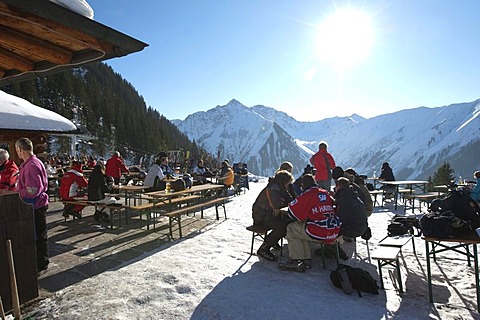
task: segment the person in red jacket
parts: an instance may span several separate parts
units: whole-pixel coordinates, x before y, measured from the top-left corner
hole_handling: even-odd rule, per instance
[[[301,185],[303,192],[295,199],[288,204],[289,216],[294,222],[288,224],[286,237],[288,242],[289,259],[279,263],[279,268],[284,269],[302,272],[311,267],[311,259],[310,240],[321,240],[328,243],[332,242],[338,237],[340,230],[341,222],[334,209],[334,201],[327,191],[317,186],[314,178],[312,174],[307,174],[302,177]]]
[[[9,160],[9,155],[8,151],[4,149],[0,149],[0,189],[5,189],[15,191],[15,185],[19,171],[17,165],[11,160]]]
[[[115,151],[110,159],[107,160],[106,165],[106,175],[113,178],[116,185],[120,184],[120,178],[122,174],[122,172],[124,172],[128,174],[130,173],[128,169],[125,165],[123,160],[120,155],[119,151]]]
[[[310,162],[316,170],[315,179],[318,186],[328,191],[331,191],[331,187],[332,171],[336,166],[334,159],[331,154],[327,152],[328,144],[324,141],[319,142],[319,151],[310,158]]]
[[[62,200],[78,200],[78,198],[87,198],[80,193],[80,188],[86,189],[88,185],[88,180],[83,176],[82,163],[74,162],[70,170],[67,171],[63,176],[61,180],[59,193]],[[67,218],[70,214],[78,218],[81,218],[81,212],[85,206],[81,205],[66,205],[64,209],[63,215]]]

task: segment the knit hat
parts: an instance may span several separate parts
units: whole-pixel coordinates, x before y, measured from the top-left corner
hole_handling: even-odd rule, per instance
[[[332,172],[332,178],[336,180],[339,178],[344,176],[344,170],[340,167],[338,166],[334,168]]]
[[[310,174],[314,174],[316,173],[316,169],[312,166],[309,164],[308,163],[304,169],[304,171],[303,175]]]

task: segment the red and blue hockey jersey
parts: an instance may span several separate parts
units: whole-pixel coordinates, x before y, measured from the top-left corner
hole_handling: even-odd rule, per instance
[[[338,236],[340,230],[341,222],[339,218],[336,214],[333,205],[333,200],[325,190],[315,186],[305,191],[288,205],[289,215],[293,220],[306,221],[305,232],[312,238],[329,242],[333,242]]]

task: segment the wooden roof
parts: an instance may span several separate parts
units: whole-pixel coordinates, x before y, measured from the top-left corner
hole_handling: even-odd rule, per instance
[[[105,60],[126,55],[143,50],[148,44],[142,42],[47,0],[0,0],[0,86],[1,86],[58,72],[68,68],[77,67],[92,62]]]

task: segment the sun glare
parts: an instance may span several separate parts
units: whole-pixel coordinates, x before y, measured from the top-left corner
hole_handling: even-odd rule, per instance
[[[373,42],[373,32],[370,17],[366,13],[357,9],[349,8],[337,10],[333,15],[329,17],[319,26],[318,45],[318,52],[321,59],[330,63],[336,68],[343,70],[363,60],[367,57]]]

